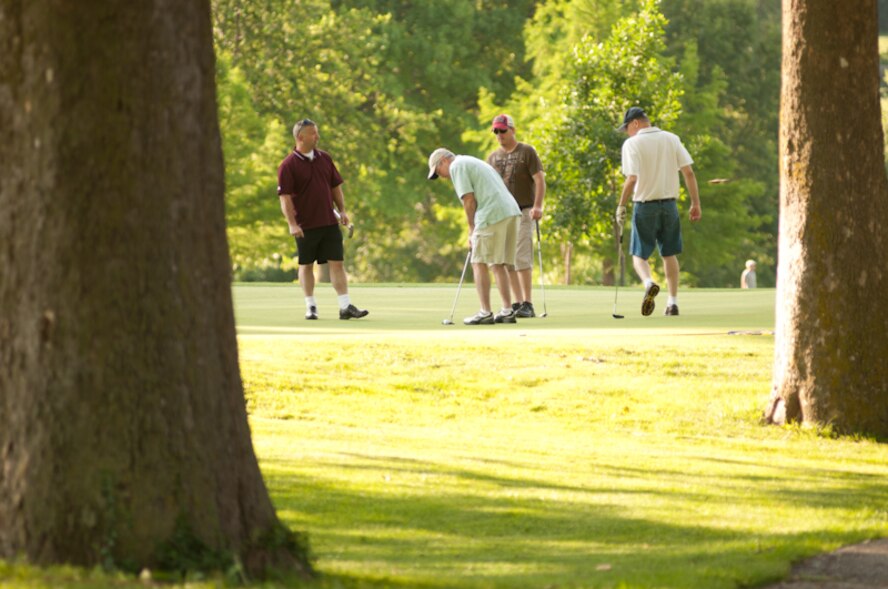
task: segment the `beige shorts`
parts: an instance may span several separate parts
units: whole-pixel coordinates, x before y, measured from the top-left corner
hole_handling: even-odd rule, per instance
[[[519,217],[515,216],[503,220],[497,223],[480,229],[476,227],[472,237],[472,263],[485,264],[502,264],[515,265],[516,245],[519,223]]]
[[[527,208],[522,210],[522,214],[518,231],[516,251],[516,258],[514,267],[509,270],[521,271],[531,269],[533,265],[533,246],[534,220],[531,218],[532,208]]]

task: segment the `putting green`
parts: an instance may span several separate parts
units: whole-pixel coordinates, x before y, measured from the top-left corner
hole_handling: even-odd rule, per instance
[[[454,336],[487,337],[513,336],[517,334],[572,330],[606,330],[610,333],[644,330],[671,331],[677,334],[694,333],[762,332],[773,330],[775,290],[771,289],[685,289],[679,292],[680,317],[667,317],[662,314],[667,299],[662,291],[653,315],[647,318],[640,315],[642,289],[637,286],[620,288],[616,312],[626,319],[613,319],[614,289],[603,287],[546,287],[545,293],[547,317],[521,320],[515,325],[463,326],[462,319],[475,313],[479,306],[473,284],[464,285],[453,316],[454,325],[444,326],[441,321],[449,317],[457,285],[351,285],[350,292],[352,300],[358,307],[370,309],[370,315],[362,320],[339,321],[335,292],[329,284],[319,284],[316,291],[320,320],[306,321],[303,295],[298,284],[240,284],[233,286],[238,334],[343,334],[399,332],[446,332]],[[538,287],[534,294],[537,313],[542,315],[544,308],[542,295]],[[494,288],[491,300],[499,301]]]

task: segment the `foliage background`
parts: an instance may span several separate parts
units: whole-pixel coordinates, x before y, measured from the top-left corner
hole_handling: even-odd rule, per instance
[[[542,155],[549,186],[543,227],[546,280],[612,285],[616,255],[611,214],[621,184],[619,149],[624,137],[613,132],[627,106],[644,104],[658,125],[680,134],[693,156],[703,199],[704,221],[686,231],[686,252],[682,257],[683,281],[701,286],[737,286],[745,258],[756,258],[761,286],[774,285],[778,194],[776,153],[780,55],[780,6],[763,0],[444,0],[434,3],[388,0],[273,0],[246,3],[233,0],[212,1],[218,76],[218,94],[226,164],[226,201],[234,275],[239,280],[294,280],[294,246],[281,216],[276,190],[276,167],[294,144],[290,130],[295,121],[307,116],[320,124],[322,148],[331,152],[344,178],[347,205],[358,230],[348,246],[347,263],[352,281],[397,282],[451,281],[460,271],[467,236],[462,211],[449,183],[425,181],[427,155],[438,146],[483,158],[495,147],[488,121],[503,110],[516,117],[519,139],[535,146]]]

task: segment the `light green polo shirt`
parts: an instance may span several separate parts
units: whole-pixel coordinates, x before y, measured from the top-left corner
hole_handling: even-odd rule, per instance
[[[474,193],[477,204],[474,221],[476,228],[483,228],[497,223],[507,218],[522,215],[519,207],[503,181],[501,176],[492,166],[477,158],[471,156],[457,155],[450,165],[450,176],[457,194],[460,200],[467,194]]]

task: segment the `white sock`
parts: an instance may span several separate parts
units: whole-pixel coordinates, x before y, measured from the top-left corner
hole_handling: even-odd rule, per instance
[[[338,295],[338,300],[340,309],[347,309],[350,304],[350,298],[348,294]]]
[[[667,305],[671,306],[672,305],[677,305],[677,297],[669,296],[668,298]]]
[[[307,296],[309,297],[305,297],[305,301],[307,310],[310,310],[311,307],[317,307],[316,302],[314,296]]]
[[[647,278],[649,279],[645,279],[644,283],[645,287],[646,288],[650,287],[654,282],[653,281],[651,278]]]

